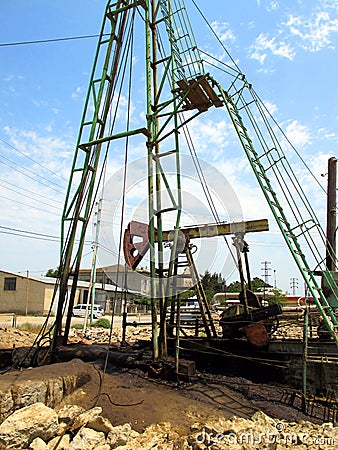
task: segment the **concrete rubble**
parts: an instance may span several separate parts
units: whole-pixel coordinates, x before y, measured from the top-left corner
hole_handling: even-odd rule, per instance
[[[40,402],[38,402],[16,411],[0,425],[0,449],[65,450],[107,450],[111,449],[124,450],[145,450],[157,448],[163,450],[185,449],[200,450],[211,448],[215,450],[229,448],[236,450],[262,449],[273,450],[279,450],[296,448],[300,450],[307,449],[337,449],[338,437],[338,428],[331,423],[326,423],[318,425],[306,421],[296,422],[287,422],[274,419],[259,411],[249,419],[240,418],[234,416],[229,419],[221,418],[210,418],[207,422],[201,423],[197,422],[191,426],[191,433],[186,436],[179,435],[168,421],[147,426],[142,434],[132,429],[129,423],[113,426],[108,419],[101,415],[102,411],[101,407],[94,407],[87,411],[76,405],[63,406],[58,412]]]

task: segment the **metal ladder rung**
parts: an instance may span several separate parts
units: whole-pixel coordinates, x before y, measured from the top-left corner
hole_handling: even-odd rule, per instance
[[[163,157],[171,155],[177,153],[177,150],[170,150],[168,151],[156,154],[152,154],[152,158],[155,160],[160,158]]]
[[[249,141],[247,141],[251,143],[249,144],[247,144],[246,143],[245,148],[251,152],[252,153],[254,153],[252,146],[250,144],[253,142]],[[256,160],[252,160],[252,162],[256,163]]]
[[[264,186],[264,189],[270,193],[270,194],[275,195],[276,195],[275,191],[270,187],[268,186]]]
[[[246,136],[244,129],[242,132],[242,128],[241,130],[238,130],[238,134],[240,134],[247,142],[248,140],[247,134]]]
[[[245,131],[247,131],[247,129],[238,119],[234,119],[234,122],[241,128]]]
[[[278,209],[279,211],[283,211],[283,210],[282,206],[278,204],[275,202],[271,202],[271,206],[272,205]]]
[[[83,127],[86,126],[94,124],[93,123],[92,119],[91,121],[85,122],[84,121],[82,125]]]
[[[268,177],[264,174],[266,173],[261,172],[257,172],[260,177],[264,180],[268,180]]]

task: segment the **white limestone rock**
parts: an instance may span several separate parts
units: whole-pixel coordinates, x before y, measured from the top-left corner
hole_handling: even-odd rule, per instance
[[[70,436],[67,434],[66,434],[62,436],[58,436],[52,439],[48,442],[47,449],[50,450],[56,450],[54,449],[61,450],[68,450],[69,448],[70,440]]]
[[[95,407],[82,413],[75,419],[73,424],[71,425],[70,430],[73,431],[85,426],[90,422],[92,422],[97,419],[97,418],[102,412],[102,408],[100,407]]]
[[[123,446],[127,444],[128,440],[138,436],[140,434],[133,430],[132,431],[131,425],[128,423],[125,424],[113,427],[113,430],[110,431],[107,438],[107,441],[111,446],[113,448],[120,446]]]
[[[93,430],[105,433],[107,435],[109,432],[114,430],[114,428],[112,424],[111,424],[109,420],[99,415],[96,419],[87,423],[87,427],[93,429]]]
[[[89,428],[83,427],[85,428],[81,428],[69,445],[69,450],[90,450],[97,449],[98,446],[102,446],[106,444],[105,436],[103,432],[98,432]]]
[[[86,411],[83,407],[76,405],[64,405],[58,412],[58,417],[60,424],[64,423],[70,427],[74,422],[80,414],[81,414]]]
[[[36,403],[16,411],[3,422],[0,426],[0,448],[13,448],[22,449],[27,448],[34,439],[39,437],[46,442],[50,439],[58,434],[59,430],[58,416],[54,410],[46,406],[42,403]]]
[[[48,447],[46,443],[39,437],[36,437],[31,443],[29,447],[29,449],[34,450],[48,450]]]

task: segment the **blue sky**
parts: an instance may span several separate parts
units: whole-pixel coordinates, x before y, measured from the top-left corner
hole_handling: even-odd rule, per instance
[[[3,270],[42,273],[58,265],[59,245],[54,236],[59,236],[61,212],[96,45],[96,38],[46,43],[0,46],[0,190],[1,208],[0,235],[1,249],[0,266]],[[338,90],[337,86],[338,0],[306,0],[240,0],[233,2],[226,0],[195,0],[198,6],[222,42],[324,188],[326,184],[327,161],[330,156],[337,156]],[[287,252],[243,153],[236,144],[226,111],[207,116],[190,128],[199,154],[212,180],[214,171],[221,173],[236,194],[245,219],[270,218],[270,233],[248,237],[253,276],[262,276],[262,261],[270,261],[271,274],[276,271],[278,286],[290,290],[289,279],[299,275]],[[0,44],[99,34],[106,1],[96,0],[52,1],[48,0],[2,0],[0,4]],[[198,47],[219,58],[224,58],[223,49],[196,9],[193,1],[185,0]],[[206,264],[204,256],[197,259],[199,271],[221,272],[227,280],[238,279],[237,275],[222,266],[226,250],[222,251],[219,243],[203,244],[209,253],[211,248],[218,255]],[[325,193],[309,175],[308,195],[324,224]],[[134,186],[131,192],[130,210],[138,203],[138,219],[142,218],[142,205],[146,200],[143,189]],[[118,177],[122,156],[115,155],[110,158],[107,179]],[[90,228],[83,263],[83,267],[90,267],[92,232]],[[133,99],[138,120],[142,111],[142,94]],[[187,198],[185,224],[188,224],[194,199]],[[138,159],[145,156],[141,147],[135,151],[135,167],[138,171]],[[222,188],[210,182],[211,187],[222,203]],[[307,177],[305,168],[295,163],[301,176]],[[109,245],[109,224],[102,237]],[[193,178],[187,167],[185,175],[190,182]],[[140,93],[144,72],[138,76]],[[102,255],[102,264],[115,262],[107,259]],[[141,50],[136,57],[141,61],[145,54]],[[231,213],[227,220],[237,220]],[[225,205],[228,212],[232,206]]]

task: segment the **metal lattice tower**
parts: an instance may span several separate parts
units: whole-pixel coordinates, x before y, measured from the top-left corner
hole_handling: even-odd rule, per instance
[[[178,117],[181,111],[197,109],[195,116],[212,106],[214,100],[209,98],[208,90],[213,93],[203,72],[203,67],[184,6],[183,1],[133,1],[121,0],[116,2],[109,1],[106,8],[84,108],[62,219],[62,248],[60,262],[59,299],[54,336],[54,347],[60,341],[62,316],[67,305],[68,311],[65,332],[62,338],[63,344],[67,342],[85,236],[98,186],[97,174],[103,147],[108,146],[115,140],[126,140],[135,135],[142,136],[148,152],[149,235],[150,245],[151,297],[159,300],[162,330],[165,325],[165,309],[171,287],[167,281],[173,274],[181,212],[181,192],[179,154],[179,131],[187,122]],[[135,16],[142,15],[145,30],[146,114],[144,126],[136,129],[118,130],[114,123],[108,126],[109,116],[116,103],[122,83],[121,67],[125,64],[134,28]],[[172,242],[169,267],[164,267],[162,233],[164,215],[176,214],[173,228],[176,232]],[[169,185],[163,165],[168,158],[174,163],[176,174],[176,186]],[[157,303],[153,300],[153,337],[155,358],[158,357]],[[165,330],[159,335],[161,352],[165,352]],[[68,299],[68,286],[72,276],[72,285]],[[155,228],[157,238],[155,247]]]
[[[171,295],[171,279],[177,254],[181,216],[180,131],[190,122],[213,107],[226,109],[246,156],[292,256],[334,339],[338,343],[337,331],[338,325],[334,310],[338,305],[337,280],[334,273],[327,269],[318,240],[325,243],[325,234],[288,161],[274,130],[275,125],[256,93],[236,65],[210,61],[211,57],[197,48],[183,0],[118,0],[107,3],[80,127],[62,219],[62,245],[59,270],[59,300],[52,346],[67,342],[85,236],[99,184],[98,170],[103,156],[116,141],[126,142],[137,136],[147,149],[148,169],[148,211],[154,358],[165,351],[165,316],[168,299]],[[125,69],[132,60],[131,52],[137,19],[140,19],[143,28],[145,55],[146,112],[143,125],[133,129],[129,122],[126,128],[119,127],[116,113],[123,86]],[[168,217],[173,224],[169,264],[165,264],[163,253],[164,249],[162,236],[163,226]],[[166,175],[165,165],[169,160],[175,168],[175,187]],[[61,336],[62,315],[68,307],[65,334]],[[316,278],[318,271],[323,276],[324,289]],[[157,306],[160,312],[160,336],[157,327]],[[208,64],[220,77],[205,71]],[[309,248],[310,256],[306,255],[305,248]],[[71,279],[69,299],[67,290]]]

